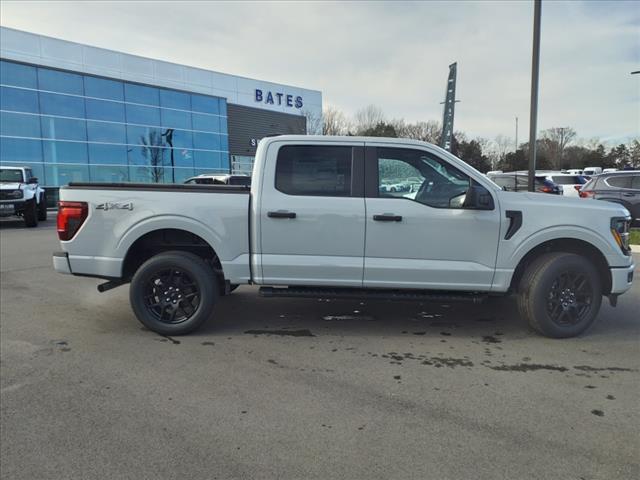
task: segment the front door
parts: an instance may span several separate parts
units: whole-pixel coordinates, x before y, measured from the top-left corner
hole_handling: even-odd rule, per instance
[[[365,160],[366,182],[366,228],[364,286],[369,287],[490,291],[495,267],[500,226],[500,217],[497,204],[493,210],[473,210],[464,208],[465,193],[473,181],[469,176],[446,160],[421,148],[368,147]]]
[[[330,285],[350,287],[362,287],[364,252],[365,216],[363,177],[363,142],[356,145],[343,142],[324,142],[317,145],[304,144],[279,146],[276,142],[269,147],[262,186],[260,212],[262,283],[277,285]]]

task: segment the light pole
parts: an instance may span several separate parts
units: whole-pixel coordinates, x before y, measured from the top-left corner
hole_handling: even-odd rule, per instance
[[[535,188],[536,150],[537,114],[538,94],[539,72],[540,44],[541,0],[534,0],[533,48],[532,55],[531,103],[530,104],[530,123],[529,146],[528,190],[533,192]]]

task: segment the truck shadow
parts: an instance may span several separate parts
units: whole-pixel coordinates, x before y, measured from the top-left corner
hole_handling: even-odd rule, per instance
[[[38,226],[30,228],[26,226],[24,221],[22,218],[14,217],[10,217],[0,218],[0,230],[36,230],[40,228],[54,228],[56,225],[56,221],[54,215],[52,217],[51,212],[48,220],[39,222]]]
[[[399,335],[413,337],[440,335],[444,340],[448,336],[474,336],[478,335],[496,337],[506,334],[528,336],[532,334],[526,323],[520,319],[514,300],[510,298],[490,298],[481,304],[461,303],[439,303],[368,300],[305,299],[289,298],[268,299],[259,297],[254,287],[240,287],[237,291],[221,300],[215,311],[214,318],[199,330],[195,335],[282,335],[287,336],[368,335]]]

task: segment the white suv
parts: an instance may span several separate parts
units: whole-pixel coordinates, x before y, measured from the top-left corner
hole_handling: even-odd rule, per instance
[[[20,167],[2,166],[0,169],[0,217],[5,217],[14,215],[23,217],[27,227],[36,227],[39,221],[45,221],[47,218],[46,196],[45,191],[38,183],[38,178],[34,177],[30,168],[26,167]]]

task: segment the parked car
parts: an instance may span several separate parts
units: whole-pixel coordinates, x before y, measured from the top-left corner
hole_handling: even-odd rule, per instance
[[[640,224],[640,171],[620,171],[609,173],[603,173],[593,178],[580,189],[579,196],[582,198],[587,198],[612,202],[622,205],[630,212],[635,225]]]
[[[620,205],[547,195],[507,193],[469,165],[439,147],[412,139],[289,135],[264,138],[257,147],[252,188],[217,185],[98,184],[73,183],[60,189],[58,230],[62,251],[54,254],[53,263],[58,272],[107,279],[98,287],[101,292],[130,282],[129,297],[135,316],[148,328],[164,335],[187,334],[212,317],[216,303],[237,284],[257,284],[265,297],[319,297],[478,302],[489,296],[516,294],[521,315],[541,334],[558,338],[579,335],[595,321],[604,295],[614,304],[618,296],[631,288],[635,265],[628,246],[630,213]],[[392,183],[385,176],[398,173],[421,180],[421,186],[412,200],[380,191],[380,185]]]
[[[563,195],[566,196],[579,197],[579,191],[588,180],[584,176],[580,175],[567,174],[556,172],[547,172],[545,178],[558,185],[561,189]]]
[[[189,184],[216,185],[230,185],[251,186],[251,177],[247,175],[217,174],[203,174],[198,176],[187,179],[184,183]]]
[[[591,176],[598,175],[602,173],[602,168],[600,167],[588,167],[584,169],[583,170],[583,175],[591,177]]]
[[[499,186],[505,191],[526,192],[528,191],[528,172],[508,172],[504,173],[490,173],[486,176]],[[561,188],[555,183],[547,178],[546,174],[536,173],[535,180],[535,191],[541,193],[547,193],[559,195],[562,194]]]
[[[581,169],[569,169],[565,171],[562,171],[562,173],[566,173],[572,175],[583,175],[583,170]]]
[[[38,225],[38,221],[45,221],[47,218],[46,191],[38,184],[38,178],[34,177],[31,168],[23,167],[2,166],[0,169],[0,217],[15,216],[23,217],[26,227],[34,227]]]

